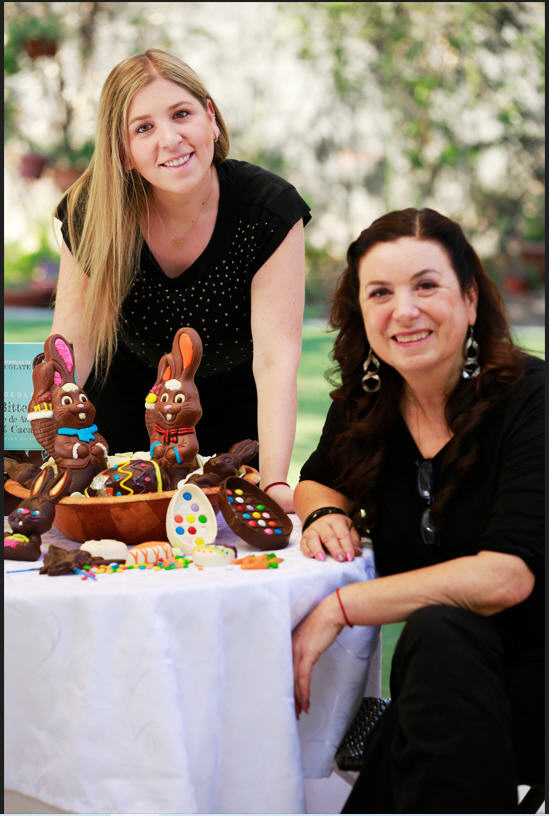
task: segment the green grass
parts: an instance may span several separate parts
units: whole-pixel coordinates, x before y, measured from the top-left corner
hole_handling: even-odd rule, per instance
[[[53,316],[53,311],[50,316],[43,319],[22,320],[6,319],[4,325],[4,342],[42,342],[49,336],[51,329],[51,324]]]

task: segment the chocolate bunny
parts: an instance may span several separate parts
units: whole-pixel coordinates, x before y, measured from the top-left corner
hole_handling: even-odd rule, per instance
[[[197,388],[194,382],[194,376],[202,358],[202,343],[199,335],[194,329],[186,327],[178,330],[174,338],[171,353],[164,354],[159,361],[157,379],[145,401],[145,421],[150,440],[150,456],[168,475],[170,482],[169,489],[175,489],[178,481],[183,478],[196,467],[196,456],[198,448],[195,426],[202,416],[202,412]]]
[[[76,383],[73,348],[61,335],[55,334],[47,338],[44,345],[44,352],[38,355],[33,362],[33,394],[29,407],[28,417],[37,440],[53,458],[59,470],[70,470],[72,475],[71,491],[81,491],[87,486],[94,474],[107,467],[107,443],[99,433],[96,425],[92,424],[95,416],[95,409],[85,393]]]
[[[211,457],[204,465],[203,474],[195,474],[187,480],[202,487],[212,487],[222,484],[226,478],[237,475],[242,465],[250,460],[257,454],[258,448],[258,442],[250,439],[246,439],[232,445],[228,452]]]
[[[31,483],[29,496],[21,501],[15,509],[8,515],[8,522],[13,533],[4,533],[4,558],[12,560],[35,561],[40,557],[41,535],[49,530],[53,523],[55,515],[55,505],[58,500],[68,493],[70,489],[71,475],[70,471],[63,471],[60,475],[56,475],[53,467],[44,467]]]

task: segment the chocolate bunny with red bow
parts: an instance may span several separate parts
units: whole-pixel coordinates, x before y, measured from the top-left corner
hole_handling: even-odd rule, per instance
[[[67,470],[70,474],[70,492],[81,491],[88,485],[94,475],[107,466],[107,443],[93,423],[95,416],[95,408],[83,390],[76,384],[73,348],[61,335],[55,334],[47,338],[44,345],[44,352],[38,355],[33,362],[33,395],[29,405],[28,417],[35,437],[54,460],[60,472]]]
[[[170,478],[170,489],[175,489],[177,482],[197,467],[198,442],[195,427],[202,415],[198,391],[194,382],[194,376],[202,359],[202,342],[198,333],[192,328],[186,327],[178,330],[174,338],[171,353],[164,354],[159,361],[157,379],[145,401],[145,421],[150,440],[150,456]]]

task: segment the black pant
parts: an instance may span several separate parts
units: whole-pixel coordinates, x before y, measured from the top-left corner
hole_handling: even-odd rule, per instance
[[[543,726],[544,683],[543,660],[508,659],[503,638],[494,619],[453,607],[431,606],[420,609],[410,616],[395,650],[391,674],[391,704],[368,739],[364,766],[343,809],[344,813],[511,813],[517,811],[517,784],[543,778],[544,748]]]

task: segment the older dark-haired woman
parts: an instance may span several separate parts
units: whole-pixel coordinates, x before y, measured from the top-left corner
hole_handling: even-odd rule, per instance
[[[318,447],[304,465],[295,495],[296,509],[303,522],[302,552],[310,558],[351,560],[360,553],[360,534],[371,535],[379,578],[346,586],[324,599],[296,629],[293,636],[296,704],[298,711],[309,709],[310,674],[316,660],[344,626],[405,622],[391,665],[391,704],[369,740],[364,767],[345,806],[345,812],[378,813],[514,812],[517,807],[517,784],[543,778],[544,631],[544,362],[522,352],[512,342],[501,298],[458,224],[432,210],[406,209],[380,217],[351,244],[333,303],[330,324],[339,330],[333,350],[340,377]]]

